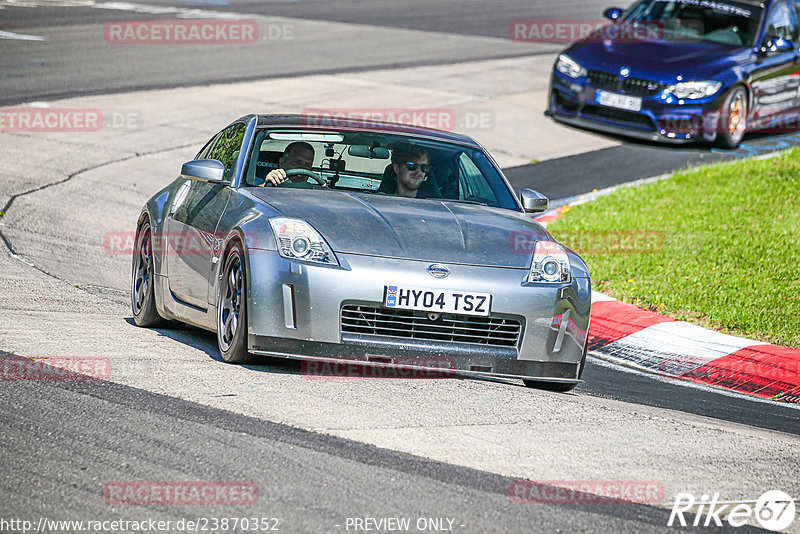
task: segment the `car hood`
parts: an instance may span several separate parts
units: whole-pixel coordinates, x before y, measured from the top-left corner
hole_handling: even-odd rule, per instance
[[[742,62],[749,53],[749,49],[704,41],[690,41],[686,40],[672,41],[663,40],[639,41],[608,39],[604,41],[590,38],[575,44],[566,51],[569,56],[587,69],[594,69],[617,73],[621,67],[628,67],[631,72],[630,76],[658,81],[662,83],[674,83],[680,75],[684,80],[695,79],[707,79]]]
[[[543,227],[521,212],[478,205],[432,200],[407,199],[391,196],[333,191],[270,188],[257,190],[252,194],[285,216],[305,220],[320,232],[335,252],[401,258],[435,262],[528,269],[531,261],[532,244],[539,240],[552,239]]]

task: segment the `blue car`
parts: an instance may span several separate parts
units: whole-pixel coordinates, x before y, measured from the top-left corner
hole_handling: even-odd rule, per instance
[[[745,133],[756,130],[795,130],[797,109],[800,104],[800,59],[798,27],[800,0],[733,1],[721,0],[640,0],[627,9],[609,8],[603,14],[613,23],[595,31],[560,54],[553,68],[548,115],[565,124],[648,140],[672,143],[696,141],[714,143],[725,148],[737,148]]]

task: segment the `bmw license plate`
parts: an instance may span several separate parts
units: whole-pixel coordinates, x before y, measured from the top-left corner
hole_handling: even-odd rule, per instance
[[[601,90],[596,91],[595,99],[596,103],[604,106],[633,111],[641,111],[642,99],[639,97],[633,97],[605,91]]]
[[[491,309],[491,294],[459,291],[419,288],[403,286],[389,285],[385,287],[384,306],[389,308],[413,310],[440,313],[450,313],[471,315],[488,316]]]

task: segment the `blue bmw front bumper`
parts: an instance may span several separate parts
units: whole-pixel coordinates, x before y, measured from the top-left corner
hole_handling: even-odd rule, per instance
[[[562,123],[603,132],[653,141],[679,144],[694,141],[714,142],[719,126],[719,114],[724,92],[720,91],[713,97],[696,100],[679,100],[664,90],[664,84],[635,78],[624,79],[612,74],[599,71],[589,71],[588,75],[573,79],[554,70],[552,75],[549,104],[547,115]],[[624,109],[600,104],[599,99],[602,91],[633,97],[641,102],[641,108],[634,110]]]

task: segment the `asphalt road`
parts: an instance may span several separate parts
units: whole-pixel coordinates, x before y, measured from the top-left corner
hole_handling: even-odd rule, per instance
[[[302,75],[461,62],[557,51],[558,45],[515,44],[508,37],[509,23],[518,18],[598,18],[602,2],[543,3],[536,8],[518,0],[493,2],[448,0],[399,2],[329,1],[268,2],[233,0],[222,5],[158,0],[124,4],[126,9],[105,9],[110,3],[98,1],[87,7],[49,7],[48,0],[38,0],[36,8],[17,7],[7,2],[0,12],[0,31],[42,37],[44,41],[0,40],[0,106],[84,94],[98,94],[136,89],[175,87]],[[213,17],[232,16],[259,21],[259,39],[255,44],[201,45],[133,45],[109,43],[104,37],[104,25],[113,21],[172,19],[180,17]],[[152,14],[152,5],[163,9],[160,14]]]
[[[588,361],[584,384],[568,395],[541,394],[510,383],[462,380],[420,384],[376,381],[368,384],[314,383],[302,378],[295,363],[275,361],[242,369],[217,362],[213,336],[193,329],[146,331],[129,326],[125,292],[128,259],[99,253],[105,231],[129,227],[143,200],[167,181],[175,165],[190,155],[245,96],[209,90],[205,98],[175,89],[175,93],[141,93],[130,100],[153,98],[154,117],[141,130],[94,137],[12,136],[2,147],[0,234],[11,252],[0,260],[0,346],[25,356],[78,352],[111,355],[115,366],[114,382],[1,382],[0,517],[79,519],[267,515],[280,518],[283,532],[341,532],[347,517],[451,517],[464,532],[523,532],[535,525],[544,531],[645,532],[666,530],[667,511],[657,506],[606,503],[594,506],[515,505],[508,500],[508,484],[517,477],[556,480],[651,477],[665,480],[667,503],[677,488],[727,489],[731,496],[757,497],[760,490],[794,487],[800,417],[794,408],[663,381]],[[44,37],[45,41],[0,40],[0,105],[75,96],[216,83],[405,67],[383,87],[430,75],[412,67],[461,63],[551,53],[559,47],[511,43],[507,38],[508,21],[518,18],[594,18],[604,3],[550,2],[534,8],[522,2],[437,1],[187,2],[147,2],[176,9],[157,15],[139,5],[61,8],[40,0],[36,8],[22,8],[0,1],[0,31]],[[516,187],[532,186],[557,199],[702,162],[757,154],[794,145],[795,137],[748,139],[741,150],[724,153],[700,147],[666,148],[614,140],[611,147],[506,170]],[[265,37],[271,28],[291,28],[292,39],[268,40],[252,46],[130,46],[105,43],[102,32],[104,22],[184,17],[190,8],[256,18]],[[260,487],[259,506],[243,509],[108,506],[102,499],[102,486],[110,480],[250,480]],[[318,94],[337,93],[353,80],[309,78]],[[303,87],[291,87],[274,98],[294,98]]]
[[[38,524],[40,517],[50,521],[86,520],[171,521],[174,526],[181,519],[253,517],[277,519],[279,532],[338,532],[355,530],[347,518],[410,518],[410,532],[435,530],[415,527],[420,520],[446,520],[444,529],[456,532],[528,532],[534,524],[538,531],[557,531],[567,525],[572,532],[632,533],[661,530],[668,521],[670,511],[657,507],[618,502],[555,504],[510,502],[508,494],[516,479],[447,464],[248,417],[104,381],[22,382],[6,384],[0,402],[4,431],[0,440],[0,461],[18,476],[3,479],[2,492],[15,498],[0,500],[0,518],[19,518]],[[258,488],[257,503],[237,506],[217,505],[199,507],[187,505],[136,506],[107,503],[102,489],[109,483],[130,481],[185,481],[253,482]],[[241,532],[246,530],[229,528],[218,531]]]
[[[595,189],[602,189],[644,178],[657,176],[705,164],[763,155],[800,145],[800,133],[778,135],[749,134],[737,150],[726,150],[694,144],[681,147],[667,147],[648,143],[622,139],[621,145],[504,169],[505,174],[516,188],[532,188],[557,201],[590,192]]]

